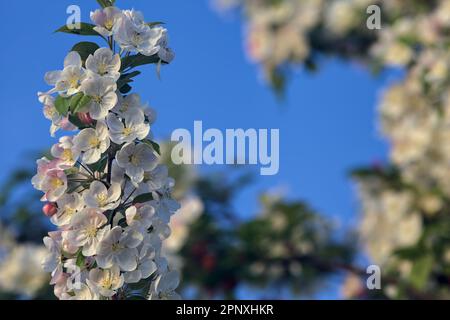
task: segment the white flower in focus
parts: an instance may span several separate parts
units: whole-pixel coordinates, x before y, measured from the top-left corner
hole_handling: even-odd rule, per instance
[[[113,35],[113,29],[116,24],[122,16],[122,11],[115,7],[107,7],[102,9],[98,9],[90,13],[90,17],[92,21],[97,25],[94,28],[94,30],[104,37],[108,37]]]
[[[141,140],[147,137],[149,133],[150,129],[149,124],[145,123],[145,118],[144,114],[142,110],[137,108],[132,108],[126,115],[123,120],[124,124],[121,119],[111,113],[107,116],[107,124],[109,128],[109,134],[111,141],[117,144],[129,143],[137,139]]]
[[[171,196],[171,191],[174,185],[174,180],[169,177],[165,186],[158,192],[153,192],[153,200],[149,202],[156,210],[160,218],[167,224],[170,220],[170,216],[174,214],[178,210],[180,209],[180,204],[175,200]]]
[[[78,193],[72,193],[70,194],[65,194],[62,198],[57,201],[57,213],[51,217],[51,222],[58,226],[63,226],[71,224],[72,218],[85,207],[85,205],[80,194]]]
[[[157,27],[160,29],[161,35],[157,43],[159,47],[158,55],[161,60],[167,63],[169,63],[173,61],[175,57],[175,52],[174,54],[173,50],[168,47],[168,34],[167,29],[161,27]]]
[[[130,113],[135,112],[134,109],[139,109],[142,105],[140,96],[137,94],[133,93],[128,95],[125,97],[121,96],[123,95],[118,94],[118,101],[116,105],[112,110],[112,112],[117,113],[117,115],[121,118],[126,118],[130,116]]]
[[[59,200],[63,195],[67,189],[67,178],[65,173],[61,170],[54,169],[49,171],[46,175],[42,183],[42,191],[46,193],[42,200],[46,200],[50,202],[55,202]]]
[[[50,160],[45,157],[41,157],[43,158],[36,160],[37,166],[37,174],[32,178],[31,182],[35,189],[43,191],[43,183],[46,177],[48,172],[52,170],[58,170],[59,164],[59,160],[57,159]]]
[[[117,85],[114,79],[107,77],[93,77],[84,81],[82,85],[81,89],[85,95],[91,97],[91,101],[86,106],[92,119],[99,120],[104,120],[108,114],[108,111],[112,109],[116,105],[117,101],[117,95],[116,93]]]
[[[62,95],[70,96],[80,92],[80,88],[83,81],[86,77],[85,71],[82,65],[82,61],[80,56],[78,52],[72,51],[66,57],[64,63],[64,69],[61,71],[54,71],[46,73],[45,78],[47,84],[55,86],[54,89],[50,90],[47,94],[58,92]]]
[[[122,16],[114,29],[115,40],[116,39],[122,49],[134,53],[140,53],[146,56],[150,56],[158,53],[160,47],[158,43],[162,35],[162,30],[159,28],[152,28],[145,24],[142,14],[140,12],[133,10],[124,10]]]
[[[137,145],[133,142],[124,145],[121,150],[117,154],[116,159],[119,166],[125,169],[126,175],[128,175],[133,183],[133,184],[137,184],[141,182],[144,178],[144,172],[149,171],[155,168],[158,160],[154,153],[152,148],[147,145],[148,144],[141,143]]]
[[[68,240],[74,245],[79,247],[83,247],[82,254],[87,258],[96,254],[98,244],[104,237],[105,233],[109,231],[109,226],[102,228],[107,223],[107,219],[105,215],[97,210],[90,209],[86,209],[81,212],[73,219],[72,228],[68,231],[67,236]]]
[[[129,226],[137,229],[144,233],[149,229],[152,224],[152,218],[155,213],[155,209],[151,206],[147,204],[138,207],[134,206],[129,207],[125,212],[126,221]]]
[[[86,61],[86,68],[89,74],[94,74],[103,77],[109,77],[115,81],[119,80],[120,74],[121,60],[120,55],[114,53],[108,48],[98,48],[93,55],[89,55]]]
[[[59,143],[55,144],[51,149],[51,155],[55,158],[60,159],[59,166],[62,169],[67,169],[73,166],[77,160],[81,152],[74,147],[73,137],[65,136],[59,139]]]
[[[72,295],[65,293],[62,295],[61,300],[97,300],[99,299],[98,294],[87,285],[84,283],[80,283],[80,289],[74,288],[73,293],[73,295]]]
[[[137,248],[143,239],[143,235],[135,230],[129,229],[123,232],[122,228],[118,225],[110,230],[99,244],[96,259],[98,266],[105,269],[118,265],[122,271],[132,271],[136,269],[137,265],[136,257],[138,256],[138,252]]]
[[[95,288],[101,296],[107,297],[111,297],[116,294],[117,290],[122,287],[124,282],[123,275],[120,274],[120,269],[116,266],[114,266],[110,269],[103,270],[98,268],[90,270],[89,275],[88,284]]]
[[[168,170],[167,166],[163,165],[159,165],[153,170],[144,172],[144,177],[142,183],[140,183],[136,194],[141,194],[148,193],[159,190],[165,186],[167,182],[168,176]]]
[[[136,257],[137,261],[137,266],[134,271],[126,272],[124,274],[124,279],[126,283],[137,283],[142,279],[146,279],[150,277],[153,273],[157,271],[157,267],[156,263],[152,260],[154,257],[155,253],[153,248],[147,244],[141,244],[141,248],[140,248],[138,256]]]
[[[102,182],[98,181],[93,181],[90,186],[89,190],[87,190],[83,193],[83,197],[84,201],[89,208],[99,209],[97,210],[105,211],[114,209],[118,207],[120,203],[121,189],[120,185],[113,183],[108,189]]]
[[[45,256],[41,261],[41,265],[43,270],[47,272],[51,273],[52,279],[51,283],[55,283],[55,279],[58,279],[63,272],[62,267],[62,262],[63,256],[61,250],[61,243],[62,241],[61,232],[57,231],[58,232],[50,232],[48,237],[44,237],[43,241],[45,246],[47,250],[47,254]]]
[[[178,286],[180,281],[178,272],[174,271],[170,271],[163,274],[158,277],[154,283],[152,283],[152,287],[150,295],[150,300],[180,300],[181,298],[175,291]]]
[[[76,149],[83,152],[82,160],[87,164],[91,164],[96,162],[100,159],[102,154],[108,149],[110,145],[110,141],[108,137],[108,130],[105,123],[98,121],[95,129],[91,128],[87,128],[82,130],[74,139],[74,144]]]
[[[45,117],[52,122],[50,129],[50,135],[54,138],[56,131],[60,128],[67,131],[72,131],[77,128],[69,121],[67,117],[62,116],[55,108],[55,99],[50,95],[39,92],[38,97],[39,101],[43,104],[43,112]]]

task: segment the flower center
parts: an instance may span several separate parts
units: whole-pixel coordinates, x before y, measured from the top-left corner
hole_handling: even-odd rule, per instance
[[[71,88],[78,88],[79,84],[79,78],[74,76],[72,76],[68,81]]]
[[[75,212],[76,210],[72,208],[68,207],[66,207],[64,211],[66,215],[72,216]]]
[[[70,149],[66,149],[62,152],[61,157],[61,159],[65,161],[72,161],[73,159],[73,154],[71,150]]]
[[[101,285],[103,288],[107,288],[108,289],[112,287],[112,279],[110,275],[108,274],[109,275],[105,275],[105,276],[101,281]]]
[[[136,155],[131,155],[129,161],[130,159],[130,161],[134,166],[138,166],[140,164],[140,160],[138,156]]]
[[[124,136],[127,136],[131,135],[132,131],[132,129],[130,128],[124,128],[122,132]]]
[[[60,179],[56,177],[51,179],[50,183],[53,189],[59,188],[60,187],[64,185],[64,182]]]
[[[91,137],[89,140],[89,145],[93,148],[99,148],[100,144],[100,140],[96,137]]]
[[[104,26],[107,30],[112,30],[112,28],[114,24],[113,20],[111,19],[109,19],[105,21]]]
[[[91,238],[95,237],[97,233],[97,228],[94,226],[88,226],[86,230],[86,235]]]
[[[97,201],[99,205],[100,207],[101,205],[101,207],[106,205],[107,201],[107,195],[103,193],[97,195]]]
[[[102,62],[98,65],[98,73],[101,75],[103,75],[107,73],[107,67],[106,63]]]
[[[131,38],[131,40],[132,44],[136,47],[140,45],[142,41],[142,38],[140,34],[139,33],[135,33]]]

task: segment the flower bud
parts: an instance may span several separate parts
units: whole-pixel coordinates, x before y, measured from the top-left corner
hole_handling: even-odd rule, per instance
[[[57,213],[57,207],[55,203],[48,203],[44,205],[42,210],[47,217],[51,217]]]
[[[86,125],[90,125],[93,124],[94,120],[90,117],[89,113],[78,113],[78,117],[82,123]]]

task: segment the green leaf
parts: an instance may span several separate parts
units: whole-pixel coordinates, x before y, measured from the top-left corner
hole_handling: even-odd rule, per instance
[[[127,84],[131,82],[133,82],[132,78],[142,73],[139,71],[134,71],[129,73],[128,73],[121,75],[121,76],[117,82],[117,86],[119,89],[119,91]]]
[[[108,162],[108,158],[106,156],[97,162],[93,164],[89,165],[89,168],[94,172],[104,172],[104,171],[106,167]]]
[[[161,60],[157,54],[150,56],[145,56],[141,54],[125,57],[122,59],[121,70],[124,70],[128,68],[132,68],[143,65],[150,64],[156,64]],[[164,62],[162,62],[166,64],[168,63]]]
[[[126,94],[130,92],[132,89],[132,87],[126,83],[122,85],[119,90],[122,94]]]
[[[146,193],[138,196],[133,200],[133,204],[141,203],[145,203],[149,201],[153,200],[153,196],[152,193]]]
[[[79,53],[84,65],[84,63],[91,54],[94,54],[95,51],[100,48],[99,45],[93,42],[80,42],[78,43],[72,47],[71,51],[75,51]]]
[[[78,253],[76,261],[76,265],[81,268],[82,267],[84,266],[85,262],[85,257],[83,255],[81,249]]]
[[[148,139],[144,139],[143,141],[142,139],[142,142],[152,147],[157,154],[160,155],[161,155],[160,146],[159,144],[155,142]]]
[[[164,22],[157,21],[155,22],[149,22],[145,24],[148,25],[150,27],[152,27],[165,24]]]
[[[424,288],[426,284],[432,270],[433,266],[433,260],[434,262],[433,256],[429,255],[425,255],[415,261],[411,272],[411,276],[410,280],[412,284],[416,289],[420,290]]]
[[[92,36],[100,36],[100,34],[96,32],[93,28],[95,27],[95,25],[87,23],[82,23],[80,24],[81,28],[79,29],[70,29],[65,25],[55,31],[55,33],[58,32],[73,34],[77,35]]]
[[[97,0],[98,4],[103,8],[110,7],[110,6],[114,6],[115,4],[115,0]]]
[[[69,110],[70,102],[70,98],[64,98],[60,96],[58,96],[55,100],[55,107],[59,114],[66,116]]]
[[[77,127],[79,130],[87,128],[91,127],[87,125],[83,123],[82,123],[78,116],[74,114],[70,114],[68,118],[70,122],[71,123]]]
[[[70,109],[72,113],[72,114],[76,114],[77,112],[81,112],[83,109],[92,99],[91,97],[87,96],[82,93],[78,93],[71,98],[70,103]]]

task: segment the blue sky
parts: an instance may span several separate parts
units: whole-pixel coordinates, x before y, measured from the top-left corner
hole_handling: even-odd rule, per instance
[[[152,130],[158,139],[168,138],[175,128],[192,129],[194,120],[202,120],[204,128],[280,128],[280,173],[271,177],[259,177],[256,185],[247,190],[239,197],[236,206],[245,217],[257,210],[256,195],[262,190],[280,187],[287,188],[289,197],[305,199],[315,208],[327,215],[349,222],[356,217],[357,203],[352,184],[346,175],[350,168],[386,158],[387,146],[377,133],[375,107],[381,91],[396,75],[390,72],[375,78],[361,67],[333,60],[323,64],[317,74],[297,73],[289,85],[285,101],[281,104],[265,84],[259,79],[257,67],[249,62],[243,51],[242,26],[238,16],[224,17],[213,12],[208,0],[189,1],[173,0],[156,1],[130,0],[118,0],[118,6],[124,8],[134,7],[144,12],[147,21],[164,21],[169,30],[171,45],[178,56],[172,65],[163,68],[161,81],[157,80],[153,66],[147,66],[133,88],[158,111],[158,119]],[[65,24],[67,6],[74,3],[81,5],[83,21],[89,20],[89,11],[97,7],[95,0],[23,1],[0,1],[0,24],[3,44],[0,53],[1,80],[0,95],[2,114],[0,118],[0,134],[3,152],[0,158],[0,182],[22,160],[25,152],[47,148],[56,141],[50,137],[48,131],[49,124],[42,114],[35,92],[49,89],[42,78],[46,71],[60,69],[66,54],[73,44],[86,38],[62,34],[53,34],[53,30]],[[204,170],[223,169],[219,167]]]

